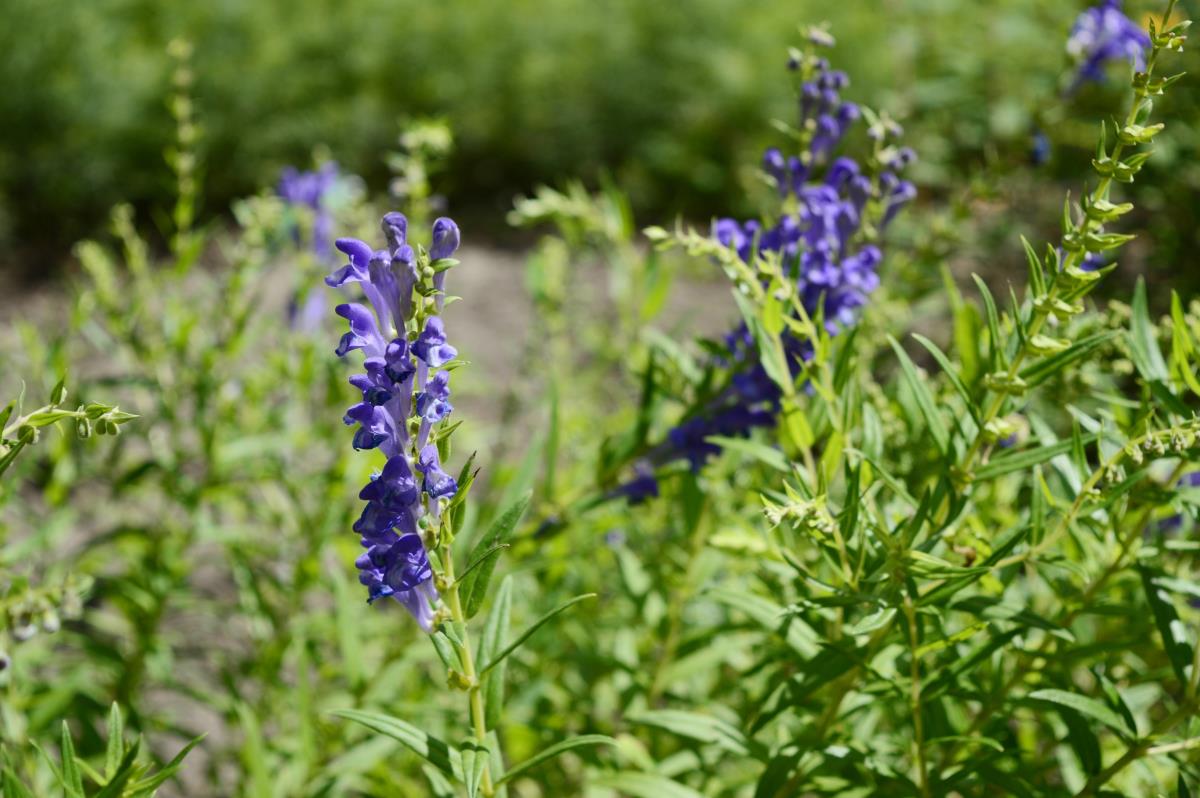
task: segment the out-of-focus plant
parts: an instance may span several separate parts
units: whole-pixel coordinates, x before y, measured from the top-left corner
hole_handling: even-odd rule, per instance
[[[399,149],[387,154],[386,163],[393,176],[389,189],[392,196],[408,210],[408,216],[415,227],[428,227],[432,216],[445,201],[434,193],[433,177],[446,168],[446,160],[453,154],[454,140],[450,126],[442,119],[417,119],[405,125],[398,139]]]
[[[103,767],[98,769],[77,754],[68,724],[63,721],[58,763],[45,751],[39,750],[52,773],[57,786],[67,798],[153,798],[164,784],[175,778],[187,755],[201,740],[196,739],[186,745],[163,767],[156,769],[140,756],[141,742],[139,738],[127,744],[124,733],[124,720],[118,706],[113,704],[109,713],[107,730],[108,736]],[[7,798],[31,798],[45,793],[43,788],[31,788],[9,759],[0,770],[0,789]]]
[[[121,424],[129,423],[136,415],[121,412],[118,407],[97,403],[89,403],[70,410],[62,407],[67,395],[65,378],[58,382],[52,391],[47,404],[28,413],[22,414],[21,403],[23,397],[11,400],[0,412],[0,475],[4,474],[24,448],[36,442],[43,428],[53,426],[62,421],[72,421],[78,438],[85,439],[91,437],[93,433],[104,435],[117,435]]]

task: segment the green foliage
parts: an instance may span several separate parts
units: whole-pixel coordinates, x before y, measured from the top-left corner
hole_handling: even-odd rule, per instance
[[[113,240],[78,245],[82,274],[54,319],[4,330],[5,385],[23,373],[46,407],[0,412],[3,664],[0,777],[2,795],[459,796],[747,796],[1190,795],[1200,777],[1199,492],[1190,479],[1200,461],[1200,303],[1182,285],[1169,301],[1139,280],[1127,304],[1096,299],[1126,268],[1084,270],[1084,252],[1121,250],[1143,217],[1134,209],[1187,189],[1189,175],[1164,183],[1146,144],[1171,136],[1188,97],[1158,75],[1186,29],[1167,16],[1123,122],[1104,126],[1087,191],[1067,206],[1052,244],[988,240],[986,223],[967,217],[987,204],[987,186],[924,207],[855,328],[834,333],[792,300],[795,279],[776,256],[743,260],[685,223],[636,232],[637,173],[623,172],[593,195],[577,180],[518,201],[510,221],[540,229],[525,269],[528,328],[483,315],[507,297],[478,294],[449,311],[480,350],[499,339],[515,342],[516,364],[489,374],[464,333],[464,369],[455,371],[456,437],[460,488],[431,539],[442,601],[429,636],[387,601],[368,608],[353,577],[355,495],[371,465],[349,453],[341,418],[348,395],[331,319],[311,331],[292,324],[287,305],[306,300],[326,268],[294,243],[313,220],[265,194],[236,202],[231,230],[195,225],[200,144],[239,130],[241,107],[194,119],[186,101],[231,81],[232,66],[213,63],[211,33],[172,47],[175,208],[161,220],[170,251],[160,257],[128,205],[113,212]],[[456,166],[444,124],[422,122],[401,138],[395,188],[413,219],[432,216],[436,170],[461,181],[499,107],[525,122],[545,103],[594,126],[580,151],[676,113],[694,83],[717,95],[722,123],[742,128],[764,111],[744,77],[703,85],[725,62],[720,49],[697,56],[725,3],[699,3],[686,45],[674,39],[679,10],[627,9],[629,30],[597,58],[648,96],[600,121],[547,91],[545,74],[492,75],[511,40],[482,41],[510,11],[404,7],[411,60],[463,73],[453,121],[466,154]],[[906,102],[931,154],[924,179],[951,183],[955,148],[990,141],[1003,116],[970,90],[993,74],[977,35],[1021,38],[987,91],[1040,106],[1057,67],[1038,24],[986,31],[957,3],[929,1],[883,11],[843,37],[882,63],[862,70],[877,83],[899,57],[865,46],[874,27],[924,16],[939,29],[926,58],[942,64],[943,36],[959,35],[957,77],[917,84]],[[723,453],[697,472],[678,460],[658,465],[659,497],[630,505],[618,489],[726,384],[719,340],[682,341],[744,322],[781,397],[778,423],[747,438],[714,437]],[[397,61],[390,9],[377,8],[370,33],[328,67],[361,81]],[[543,34],[577,41],[606,9],[548,4]],[[737,178],[709,175],[686,129],[675,143],[696,173],[676,185],[694,198]],[[269,12],[212,7],[165,14],[257,31]],[[562,166],[513,123],[509,168]],[[359,235],[380,211],[358,196],[338,205],[337,230]],[[996,257],[1020,262],[1024,291],[969,269]],[[374,85],[379,97],[439,93],[437,70],[410,86]],[[780,343],[784,331],[811,342],[813,354],[794,374]],[[264,99],[268,70],[242,69],[242,102]],[[342,106],[329,118],[372,145],[391,120],[346,125]],[[66,365],[80,394],[119,403],[65,405]],[[359,34],[363,6],[321,26]],[[644,167],[662,180],[683,167],[661,153]],[[303,3],[278,24],[317,33]],[[629,135],[631,154],[658,153],[663,140]],[[733,21],[731,41],[773,17]],[[276,101],[290,106],[317,89],[298,86]],[[640,26],[657,35],[659,48],[636,47]],[[456,39],[423,34],[454,23]],[[575,89],[589,68],[562,74]],[[1074,122],[1045,110],[1072,137]],[[722,273],[735,291],[709,290]],[[264,45],[253,59],[284,58]]]

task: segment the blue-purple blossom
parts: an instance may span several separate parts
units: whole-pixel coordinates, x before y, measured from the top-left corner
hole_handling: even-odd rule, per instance
[[[333,258],[332,238],[334,219],[328,198],[340,179],[337,163],[327,162],[315,171],[301,171],[289,166],[283,170],[277,188],[277,195],[290,205],[305,207],[313,213],[313,225],[309,247],[319,262],[328,264]],[[320,292],[312,291],[302,300],[298,295],[289,301],[288,318],[293,329],[312,331],[319,327],[320,320],[327,311],[326,301]],[[297,245],[302,244],[300,227],[296,225],[292,231]]]
[[[810,318],[822,320],[831,335],[854,324],[861,309],[879,285],[878,269],[883,253],[873,241],[917,194],[914,184],[899,175],[917,159],[912,148],[884,146],[903,131],[884,116],[872,124],[867,136],[876,143],[877,156],[868,169],[852,158],[836,156],[839,145],[862,114],[857,105],[842,100],[840,94],[850,83],[845,73],[830,70],[827,60],[808,58],[806,75],[799,89],[799,117],[808,146],[791,157],[772,147],[763,155],[762,170],[782,198],[779,218],[767,221],[720,218],[713,224],[712,237],[750,265],[758,255],[771,253],[779,257],[784,274],[794,282],[800,303]],[[725,338],[725,353],[716,361],[731,372],[727,386],[669,432],[667,441],[649,452],[647,460],[656,465],[684,459],[696,470],[722,450],[713,437],[747,437],[754,429],[774,427],[783,393],[761,363],[754,338],[743,323]],[[785,331],[780,338],[791,376],[798,377],[813,353],[812,343]],[[642,501],[658,493],[652,470],[641,464],[631,479],[616,490],[632,501]],[[798,62],[788,66],[795,70],[805,65]]]
[[[1044,131],[1036,130],[1031,137],[1029,156],[1032,165],[1036,167],[1045,165],[1049,161],[1052,151],[1050,140]]]
[[[424,476],[423,489],[433,498],[452,498],[457,491],[457,481],[442,469],[436,445],[429,444],[423,447],[420,452],[417,462],[417,468]]]
[[[432,232],[432,245],[430,251],[430,258],[435,261],[451,257],[458,248],[460,243],[460,234],[458,226],[451,220],[443,217],[436,220],[433,225]]]
[[[427,321],[424,329],[412,346],[413,353],[430,367],[439,367],[452,360],[456,357],[457,351],[454,347],[448,344],[443,323],[439,317],[434,316]]]
[[[318,170],[302,172],[290,166],[283,169],[277,189],[278,194],[286,203],[308,207],[314,213],[311,249],[322,262],[332,257],[331,245],[333,222],[332,212],[328,206],[328,197],[339,181],[339,171],[336,162],[326,162]]]
[[[622,485],[617,489],[616,494],[625,497],[630,505],[640,504],[659,495],[659,486],[652,465],[645,461],[640,461],[634,464],[634,477]]]
[[[1141,71],[1146,68],[1146,51],[1151,43],[1147,33],[1123,13],[1121,0],[1103,0],[1103,2],[1084,11],[1077,19],[1071,31],[1067,44],[1067,51],[1079,64],[1072,91],[1085,81],[1103,81],[1104,67],[1110,61],[1127,60],[1135,70]]]
[[[416,411],[423,421],[433,424],[444,419],[452,412],[453,407],[449,401],[450,394],[449,383],[449,372],[442,371],[427,382],[426,389],[417,395],[416,404]]]
[[[427,289],[418,286],[417,254],[407,241],[407,219],[400,213],[388,213],[381,222],[387,248],[376,250],[356,239],[339,239],[335,244],[347,261],[325,279],[332,288],[359,284],[368,302],[339,304],[335,312],[349,324],[335,351],[340,356],[362,350],[364,371],[349,378],[352,385],[361,392],[361,400],[345,412],[344,423],[356,427],[352,443],[355,449],[379,449],[387,458],[382,471],[374,476],[358,495],[367,504],[354,527],[366,552],[356,560],[361,582],[368,588],[368,602],[390,596],[406,607],[425,631],[431,630],[438,596],[419,521],[426,515],[436,520],[442,511],[441,501],[453,498],[457,490],[457,481],[442,469],[435,444],[429,443],[432,427],[451,415],[449,373],[439,369],[457,355],[447,340],[443,323],[436,315],[428,316],[417,335],[417,321],[431,308],[418,305]],[[448,219],[436,221],[432,251],[444,258],[458,246],[459,228]],[[409,421],[418,421],[414,435]]]

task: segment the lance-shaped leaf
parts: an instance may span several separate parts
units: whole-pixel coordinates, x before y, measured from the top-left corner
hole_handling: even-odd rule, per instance
[[[715,744],[733,753],[744,756],[751,752],[751,743],[741,731],[728,723],[717,718],[699,713],[676,710],[647,710],[626,717],[630,722],[662,728],[677,735],[702,742]]]
[[[462,757],[457,749],[402,720],[380,713],[351,710],[338,710],[332,714],[358,723],[398,741],[446,774],[463,781]]]
[[[1047,445],[1010,453],[994,458],[986,465],[976,470],[975,475],[977,480],[991,479],[1010,473],[1023,470],[1050,460],[1062,454],[1070,453],[1077,444],[1076,440],[1065,440]],[[1084,445],[1090,445],[1098,439],[1096,434],[1079,435],[1079,441]]]
[[[527,493],[510,506],[492,523],[487,532],[477,544],[468,559],[470,570],[462,580],[459,590],[467,619],[473,617],[482,606],[501,549],[507,542],[529,505],[531,494]]]
[[[919,410],[940,453],[944,456],[949,452],[949,431],[929,391],[925,380],[920,377],[914,364],[897,341],[889,335],[888,340],[900,361],[904,378],[916,401]]]
[[[506,645],[509,633],[512,599],[512,577],[506,577],[500,585],[484,628],[478,651],[478,662],[489,662]],[[484,677],[484,687],[486,724],[490,729],[499,726],[504,694],[504,684],[506,667],[505,663],[501,663]]]
[[[496,781],[497,786],[505,784],[547,761],[573,749],[587,746],[608,745],[614,746],[619,745],[615,739],[605,735],[593,734],[568,739],[552,745],[510,769]]]
[[[1042,689],[1030,693],[1029,698],[1036,701],[1044,701],[1064,706],[1100,722],[1124,736],[1128,736],[1130,732],[1123,718],[1116,712],[1103,703],[1095,699],[1059,689]]]
[[[1157,343],[1155,327],[1149,316],[1147,297],[1144,279],[1139,278],[1131,306],[1131,327],[1129,333],[1131,356],[1134,364],[1143,378],[1150,382],[1164,382],[1168,380],[1169,374],[1165,361]]]
[[[479,669],[479,675],[482,676],[500,664],[507,657],[515,651],[543,625],[572,606],[586,599],[597,596],[593,593],[578,596],[566,602],[542,616],[518,636],[515,641],[500,652]]]
[[[1149,568],[1143,566],[1138,568],[1146,596],[1152,610],[1167,655],[1178,679],[1184,684],[1188,683],[1188,673],[1193,661],[1193,644],[1188,638],[1187,629],[1181,621],[1168,593],[1156,583],[1156,577],[1161,577],[1162,573],[1156,573]]]
[[[703,798],[703,794],[661,775],[631,771],[625,771],[597,777],[589,780],[589,786],[608,788],[635,798]]]

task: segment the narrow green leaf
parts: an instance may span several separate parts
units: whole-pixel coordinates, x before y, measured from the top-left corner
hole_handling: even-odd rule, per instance
[[[1045,291],[1044,271],[1040,259],[1026,237],[1022,234],[1021,241],[1025,251],[1029,268],[1029,276],[1030,286],[1036,296],[1041,296]]]
[[[474,616],[483,605],[490,580],[499,556],[500,547],[505,545],[528,507],[531,497],[531,493],[526,493],[510,506],[492,523],[487,532],[477,544],[468,559],[472,563],[483,560],[473,567],[463,580],[459,590],[464,606],[464,611],[468,619]]]
[[[714,443],[724,449],[735,451],[757,460],[782,473],[788,473],[792,470],[784,454],[780,451],[764,444],[749,439],[720,436],[711,436],[704,439],[708,442]]]
[[[1188,638],[1188,632],[1178,615],[1177,611],[1168,594],[1154,582],[1163,575],[1143,566],[1138,568],[1145,594],[1150,605],[1169,660],[1179,681],[1184,684],[1188,684],[1188,675],[1193,659],[1193,644]]]
[[[818,637],[814,630],[797,617],[788,615],[781,606],[763,597],[732,588],[724,587],[716,587],[705,594],[719,602],[744,613],[759,625],[773,632],[783,635],[791,648],[807,658],[811,658],[819,652]]]
[[[893,337],[888,336],[889,342],[900,361],[904,377],[917,402],[920,411],[939,451],[943,457],[949,453],[949,433],[944,421],[934,402],[925,381],[919,375],[916,367],[900,345]]]
[[[676,710],[647,710],[627,716],[629,722],[665,729],[679,736],[707,743],[715,744],[735,754],[744,756],[750,753],[751,747],[750,742],[740,730],[720,719],[699,713]]]
[[[513,590],[511,577],[505,577],[496,593],[487,621],[484,627],[478,653],[478,662],[488,662],[506,645],[509,633]],[[486,721],[489,728],[499,727],[503,707],[506,664],[502,662],[490,673],[485,676],[484,692]]]
[[[126,786],[134,777],[137,770],[136,759],[141,745],[136,740],[126,751],[114,775],[92,798],[120,798],[124,795]]]
[[[379,713],[356,710],[338,710],[332,714],[358,723],[398,741],[446,774],[463,781],[462,758],[460,752],[455,748],[402,720]]]
[[[1067,707],[1104,724],[1123,736],[1129,736],[1129,731],[1123,719],[1113,710],[1098,700],[1067,691],[1056,689],[1042,689],[1030,693],[1029,698],[1038,701],[1045,701]]]
[[[704,798],[703,794],[661,775],[631,771],[624,771],[596,777],[589,780],[589,786],[611,789],[635,798]]]
[[[995,301],[985,282],[977,274],[972,276],[978,287],[985,304],[986,315],[990,339],[990,356],[991,366],[993,370],[1007,366],[1000,328],[999,317]]]
[[[118,704],[114,701],[111,706],[108,721],[108,734],[104,772],[106,779],[111,779],[119,765],[123,752],[123,721]]]
[[[1172,323],[1172,361],[1185,383],[1195,396],[1200,396],[1200,383],[1193,369],[1191,359],[1195,352],[1195,343],[1192,338],[1189,327],[1185,319],[1181,301],[1177,292],[1172,291],[1171,311]]]
[[[131,787],[132,798],[138,798],[138,796],[151,796],[158,788],[176,775],[188,754],[204,739],[203,734],[191,741],[178,752],[167,765],[153,775],[137,782]]]
[[[962,399],[977,428],[981,425],[981,417],[969,390],[945,354],[930,339],[916,333],[911,336],[924,346],[936,360]]]
[[[1118,335],[1116,331],[1105,331],[1073,343],[1067,348],[1051,356],[1039,359],[1022,369],[1018,375],[1032,388],[1078,361],[1082,360]]]
[[[512,767],[501,777],[496,782],[497,786],[510,782],[543,763],[573,749],[586,746],[609,745],[614,747],[618,744],[616,740],[606,735],[590,734],[565,740],[550,746],[519,764]]]
[[[578,596],[566,602],[542,616],[518,636],[516,640],[505,648],[485,665],[479,669],[479,675],[482,676],[501,663],[508,656],[516,650],[533,634],[543,625],[553,618],[572,606],[586,599],[596,596],[598,594],[591,593]]]
[[[76,758],[75,751],[68,724],[64,719],[61,728],[62,787],[69,798],[84,798],[84,791],[82,777]]]
[[[466,740],[460,746],[460,751],[465,785],[468,798],[477,798],[483,774],[490,757],[489,749],[485,746],[481,746],[471,740]]]
[[[1131,307],[1131,327],[1129,332],[1131,357],[1141,376],[1148,381],[1166,382],[1169,378],[1169,373],[1157,342],[1155,325],[1149,317],[1148,304],[1144,279],[1139,276]]]
[[[0,782],[3,786],[3,794],[4,798],[34,798],[33,794],[17,776],[11,767],[9,766],[4,768],[2,776],[0,776]]]
[[[1075,440],[1063,440],[1052,444],[1005,454],[992,459],[988,464],[976,470],[975,474],[976,480],[987,480],[1032,467],[1072,451],[1075,444]],[[1084,445],[1090,445],[1098,439],[1096,434],[1081,435],[1081,440]]]

